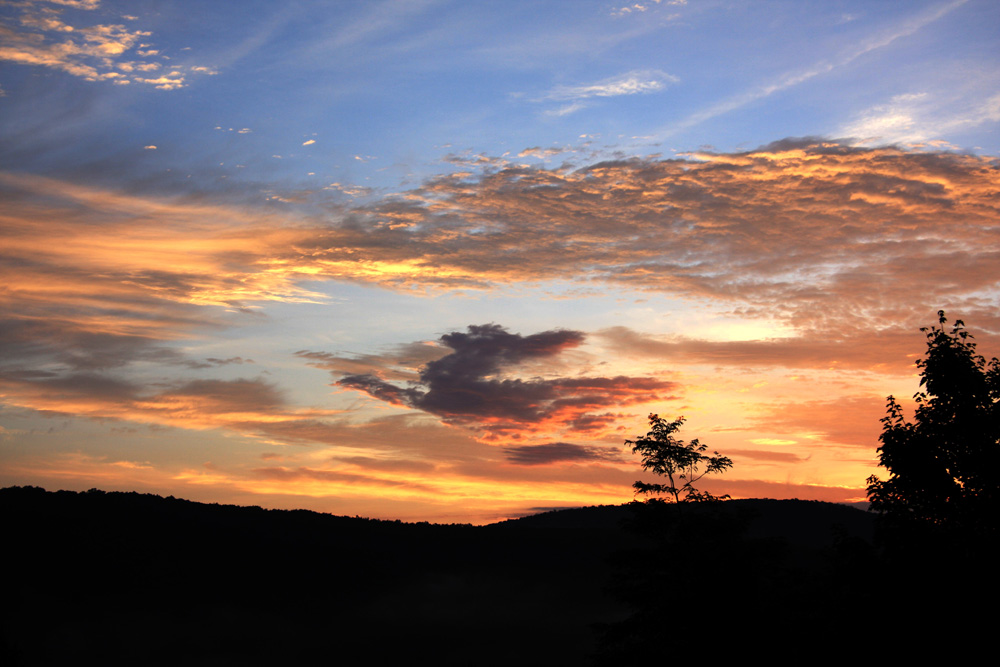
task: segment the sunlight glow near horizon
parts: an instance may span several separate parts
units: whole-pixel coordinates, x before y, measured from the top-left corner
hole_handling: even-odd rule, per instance
[[[232,15],[222,3],[171,0],[145,16],[130,2],[102,0],[79,5],[30,0],[0,10],[0,485],[143,491],[187,498],[378,517],[482,523],[552,507],[627,502],[642,471],[623,441],[645,433],[649,412],[688,419],[679,434],[734,458],[735,467],[705,486],[738,497],[796,497],[845,502],[863,499],[888,394],[912,396],[927,327],[939,309],[964,320],[987,358],[1000,354],[1000,266],[996,261],[1000,175],[1000,6],[987,0],[823,3],[644,3],[641,13],[597,0],[574,3],[521,3],[299,3]]]

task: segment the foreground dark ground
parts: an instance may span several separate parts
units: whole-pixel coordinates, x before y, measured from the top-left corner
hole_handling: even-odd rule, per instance
[[[84,662],[153,665],[391,664],[429,661],[437,665],[535,665],[640,664],[651,658],[745,657],[762,653],[779,656],[876,650],[887,645],[886,623],[913,634],[932,628],[968,646],[993,618],[971,610],[976,594],[944,592],[933,572],[908,583],[925,566],[890,563],[873,542],[873,516],[854,508],[818,502],[749,500],[686,507],[679,517],[675,507],[594,507],[553,512],[487,526],[407,524],[295,511],[212,505],[136,493],[56,492],[17,487],[0,490],[6,556],[1,664],[56,665]],[[995,576],[976,567],[950,575],[952,584],[964,585],[976,577],[983,594],[996,590]],[[947,618],[936,605],[954,602]]]

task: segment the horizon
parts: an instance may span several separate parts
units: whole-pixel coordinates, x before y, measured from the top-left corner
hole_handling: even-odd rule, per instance
[[[437,523],[492,523],[532,512],[629,502],[634,480],[654,481],[623,442],[646,433],[649,413],[687,420],[677,436],[733,458],[734,468],[698,483],[708,492],[745,497],[865,503],[887,397],[896,396],[912,419],[925,328],[937,324],[937,310],[964,321],[984,357],[1000,356],[1000,276],[996,232],[1000,225],[1000,5],[982,0],[768,4],[685,1],[473,4],[431,0],[331,5],[310,0],[286,7],[260,1],[237,17],[222,3],[31,0],[0,7],[0,304],[0,485],[148,493],[197,501]]]
[[[399,519],[381,518],[357,515],[352,516],[335,514],[302,508],[270,508],[257,505],[238,505],[234,504],[191,500],[170,495],[166,496],[154,493],[131,491],[108,491],[97,488],[80,491],[64,489],[46,489],[34,485],[0,487],[0,491],[27,490],[40,491],[46,493],[63,493],[86,494],[95,492],[102,495],[113,494],[150,496],[163,500],[174,500],[198,504],[249,509],[260,509],[268,511],[289,512],[305,511],[340,518],[410,524],[427,523],[431,525],[458,526],[487,526],[561,511],[627,507],[634,502],[646,503],[650,499],[611,505],[588,505],[540,508],[536,511],[502,519],[488,523],[441,523],[422,521],[404,521]],[[848,507],[867,513],[869,502],[849,503],[842,503],[817,500],[806,500],[795,498],[721,498],[706,502],[738,502],[743,501],[758,502],[762,501],[773,502],[781,502],[786,501],[812,503],[823,503]]]

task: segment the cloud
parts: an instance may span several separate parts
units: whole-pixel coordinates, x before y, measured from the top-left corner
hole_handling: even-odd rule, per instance
[[[466,332],[452,332],[441,337],[440,343],[451,349],[451,353],[427,363],[421,368],[418,380],[405,387],[388,382],[374,373],[343,376],[336,382],[337,386],[360,391],[389,404],[417,409],[439,417],[447,424],[475,427],[483,430],[490,439],[520,438],[524,435],[549,429],[596,435],[611,427],[618,416],[601,410],[667,398],[668,393],[677,389],[676,383],[648,378],[623,377],[534,378],[526,380],[509,376],[518,366],[528,362],[547,361],[563,351],[580,345],[585,337],[581,332],[566,330],[554,330],[526,336],[510,333],[498,325],[470,325]]]
[[[173,90],[181,88],[185,86],[185,77],[178,72],[172,72],[166,75],[154,78],[147,78],[137,77],[132,79],[138,82],[149,84],[160,90]]]
[[[2,369],[0,373],[0,389],[7,405],[26,408],[52,415],[64,415],[103,420],[118,420],[202,430],[222,427],[249,434],[264,433],[270,424],[302,418],[302,414],[288,407],[281,391],[274,385],[260,379],[208,380],[179,381],[166,388],[118,378],[108,373],[89,372],[39,371]]]
[[[179,366],[190,362],[172,348],[176,342],[223,325],[226,311],[247,312],[268,301],[319,302],[324,297],[304,287],[306,281],[342,281],[402,290],[496,289],[507,285],[555,280],[642,290],[702,301],[740,318],[777,319],[790,333],[786,339],[724,342],[651,337],[626,329],[606,329],[599,338],[617,350],[640,349],[666,360],[697,360],[702,363],[822,368],[841,367],[903,373],[914,350],[909,338],[939,307],[978,324],[986,335],[1000,329],[995,296],[1000,284],[1000,255],[994,237],[1000,218],[995,201],[1000,169],[991,159],[945,152],[861,147],[823,140],[796,139],[741,153],[703,153],[666,160],[640,159],[601,162],[576,169],[516,166],[490,160],[430,179],[414,189],[334,211],[328,218],[297,214],[297,206],[316,203],[308,192],[289,204],[295,222],[254,200],[245,205],[215,203],[202,192],[158,198],[0,171],[6,218],[0,223],[3,324],[0,341],[7,368],[55,362],[80,371],[106,370],[142,360]],[[394,382],[420,379],[418,369],[449,350],[439,342],[388,375],[378,360],[334,354],[309,359],[342,373]],[[370,381],[366,386],[406,405],[408,387],[387,388]]]
[[[225,359],[212,358],[210,357],[205,360],[214,365],[224,365],[237,364],[241,365],[245,363],[254,363],[253,359],[246,359],[238,356]]]
[[[572,151],[575,149],[550,147],[551,148],[542,148],[539,146],[535,146],[524,149],[517,154],[518,157],[535,157],[540,159],[544,159]]]
[[[559,117],[568,115],[580,110],[587,108],[587,104],[580,102],[576,102],[559,107],[555,109],[546,110],[544,113],[546,115]]]
[[[325,192],[279,193],[292,203],[277,208],[236,191],[211,193],[206,187],[152,196],[137,186],[116,190],[16,173],[0,173],[4,212],[0,231],[0,388],[5,406],[54,414],[229,432],[270,444],[314,444],[336,452],[337,465],[308,462],[240,481],[249,490],[266,478],[281,492],[295,493],[295,479],[317,494],[364,485],[332,474],[359,475],[346,449],[380,459],[385,482],[426,465],[455,466],[446,484],[511,476],[523,497],[539,498],[538,478],[569,484],[616,484],[614,451],[575,442],[612,441],[629,407],[677,394],[678,386],[657,378],[567,371],[564,361],[587,343],[666,365],[705,364],[725,368],[832,368],[904,375],[922,341],[917,331],[939,306],[983,328],[981,343],[999,330],[1000,253],[997,249],[999,167],[994,159],[930,150],[868,148],[823,139],[790,139],[745,152],[604,161],[575,169],[522,166],[485,156],[402,192],[372,197],[357,206],[332,205]],[[786,339],[699,341],[683,321],[671,323],[689,335],[656,336],[618,325],[593,334],[559,329],[524,336],[490,324],[369,354],[301,351],[300,359],[334,374],[346,399],[362,394],[408,409],[399,421],[353,424],[331,410],[294,408],[279,385],[259,378],[219,379],[192,376],[191,371],[233,373],[246,351],[190,359],[182,346],[240,322],[266,302],[318,302],[315,283],[332,280],[434,295],[452,289],[497,290],[549,280],[623,293],[648,292],[698,302],[736,318],[779,321]],[[746,421],[746,431],[800,444],[775,452],[753,439],[735,454],[762,464],[780,459],[804,464],[818,444],[862,455],[874,446],[885,398],[873,393],[838,401],[798,402],[778,397]],[[767,485],[745,482],[753,494],[767,493]]]
[[[543,96],[539,100],[582,100],[594,97],[611,97],[659,92],[663,90],[669,85],[680,81],[677,77],[658,70],[634,70],[629,72],[593,83],[573,86],[558,86]]]
[[[752,421],[754,431],[794,436],[814,441],[857,448],[872,452],[880,431],[880,419],[886,415],[884,396],[861,395],[857,396],[848,396],[827,400],[786,401],[760,406],[761,414]]]
[[[804,334],[783,338],[748,340],[714,341],[676,335],[658,336],[642,334],[623,327],[611,327],[594,335],[603,340],[609,348],[623,354],[641,355],[647,358],[656,358],[677,363],[766,368],[775,367],[825,369],[836,370],[859,369],[903,375],[912,374],[913,367],[914,336],[912,332],[890,331],[864,331],[846,330],[841,337],[834,337],[834,332],[823,331],[816,335]]]
[[[513,464],[530,466],[566,462],[622,461],[621,448],[608,448],[590,447],[561,442],[538,445],[509,446],[504,449],[504,455]]]
[[[784,464],[789,464],[802,462],[804,458],[796,454],[790,452],[770,451],[760,450],[736,449],[728,448],[725,453],[738,458],[736,459],[745,458],[758,461],[773,462]]]
[[[313,296],[284,279],[272,280],[284,272],[277,256],[272,266],[261,252],[266,244],[283,248],[302,232],[293,231],[283,240],[287,232],[266,231],[267,214],[249,213],[238,208],[175,199],[143,197],[29,175],[0,172],[0,185],[11,197],[4,226],[0,227],[5,243],[5,255],[11,263],[5,277],[20,286],[15,298],[41,303],[50,302],[59,289],[87,303],[89,312],[101,303],[113,304],[141,319],[157,308],[136,308],[128,303],[137,300],[165,303],[243,307],[241,299],[298,299],[290,294],[278,295],[287,287],[307,301]],[[45,227],[68,241],[63,245],[50,244],[41,232]],[[46,213],[68,205],[73,210],[61,210],[56,220]],[[148,223],[155,218],[160,224],[153,228]],[[238,231],[247,224],[255,231]],[[84,256],[77,250],[86,247]]]
[[[766,84],[732,97],[693,114],[681,121],[661,131],[658,136],[667,137],[711,119],[731,112],[778,92],[791,88],[850,64],[859,58],[871,52],[882,48],[911,35],[940,19],[952,11],[965,4],[969,0],[954,0],[927,9],[892,27],[845,49],[834,59],[815,63],[805,69],[789,72]]]
[[[188,359],[177,343],[232,325],[226,312],[249,313],[258,303],[322,300],[301,285],[306,281],[345,281],[396,289],[485,289],[551,279],[648,291],[701,301],[741,318],[775,319],[787,326],[787,339],[707,342],[690,336],[660,337],[615,326],[592,336],[617,354],[638,354],[676,364],[866,370],[904,375],[921,343],[912,337],[939,306],[978,325],[981,342],[1000,329],[995,293],[1000,283],[1000,256],[994,236],[1000,220],[995,201],[1000,169],[989,159],[943,152],[858,147],[820,140],[786,140],[753,151],[597,163],[575,170],[496,165],[436,177],[409,191],[344,210],[328,220],[305,216],[293,224],[259,206],[223,205],[203,196],[148,197],[20,174],[0,173],[6,214],[0,226],[3,283],[0,346],[7,404],[86,415],[187,424],[188,414],[135,404],[164,392],[132,387],[123,372],[142,362],[179,373],[237,361]],[[534,358],[525,351],[541,335],[523,336],[487,326],[367,356],[303,351],[303,359],[335,374],[345,387],[505,440],[545,435],[548,442],[609,434],[621,407],[674,392],[669,383],[634,377],[568,377],[556,371],[559,353],[582,343],[582,332],[547,331],[552,346]],[[330,442],[341,433],[313,415],[285,410],[280,417],[204,420],[275,437]],[[122,399],[111,400],[110,387],[50,401],[73,384],[98,387],[100,379],[121,382]]]
[[[98,8],[100,2],[84,0],[42,3],[28,0],[17,5],[22,10],[16,22],[12,16],[0,22],[0,60],[24,65],[45,67],[90,81],[110,81],[117,84],[143,83],[165,90],[172,90],[186,86],[185,68],[175,67],[167,77],[144,78],[133,73],[140,71],[151,71],[159,68],[161,63],[132,61],[125,58],[131,53],[146,58],[159,55],[159,51],[140,42],[152,34],[148,31],[133,30],[119,24],[86,24],[87,15],[81,15],[71,24],[64,21],[62,10],[53,9],[47,4],[57,4],[72,9],[93,10]],[[193,73],[214,74],[214,69],[199,66],[190,68]]]
[[[332,483],[339,487],[359,485],[366,488],[366,492],[379,492],[380,487],[396,488],[401,487],[414,492],[423,492],[419,495],[430,493],[437,493],[438,489],[432,485],[419,483],[411,480],[395,478],[381,478],[368,472],[349,472],[334,470],[315,469],[306,467],[292,468],[280,466],[272,466],[254,469],[252,473],[261,479],[297,484],[304,482],[318,482],[328,485]]]
[[[644,13],[658,5],[662,4],[666,6],[683,6],[687,4],[687,0],[668,0],[664,3],[663,0],[647,0],[643,2],[638,2],[628,5],[613,8],[610,12],[611,15],[616,17],[625,16],[635,13]]]
[[[316,143],[316,141],[312,139],[311,139],[302,143],[303,146],[308,146]]]
[[[716,494],[728,493],[735,498],[795,498],[801,500],[813,500],[836,503],[864,502],[865,498],[865,487],[862,483],[853,487],[815,483],[777,482],[769,480],[751,479],[736,479],[724,476],[718,477],[705,477],[699,483],[698,488]]]
[[[598,281],[730,305],[745,316],[757,313],[828,334],[843,326],[839,336],[867,330],[880,321],[900,322],[905,329],[924,319],[929,304],[991,316],[977,299],[1000,284],[1000,264],[991,233],[999,218],[992,200],[1000,171],[989,159],[941,152],[855,147],[832,141],[801,139],[784,141],[743,153],[703,153],[670,160],[639,159],[601,162],[574,171],[514,166],[441,176],[406,194],[352,209],[341,226],[306,250],[323,274],[391,286],[479,287],[551,279]]]
[[[6,288],[0,295],[0,370],[5,404],[55,413],[163,424],[227,425],[234,421],[212,416],[207,406],[204,415],[179,412],[180,398],[164,392],[163,386],[186,387],[189,392],[206,388],[160,377],[154,387],[135,385],[135,367],[154,368],[168,378],[193,370],[239,362],[237,357],[202,362],[188,358],[177,343],[222,330],[226,311],[248,312],[244,300],[260,284],[242,271],[258,272],[251,248],[232,235],[241,224],[252,220],[234,209],[133,196],[36,177],[0,173],[0,188],[7,203],[0,227],[0,277]],[[241,385],[250,398],[252,385]],[[224,297],[218,288],[235,290]],[[56,234],[64,243],[50,242]]]
[[[1000,122],[1000,92],[987,96],[979,86],[956,100],[954,95],[943,96],[926,92],[895,95],[887,103],[876,105],[861,112],[856,119],[842,128],[841,135],[854,137],[856,143],[864,145],[893,143],[900,144],[916,144],[963,131],[988,122]],[[982,84],[995,86],[995,81]]]
[[[927,93],[896,95],[888,104],[876,106],[863,112],[858,120],[844,128],[844,136],[857,137],[863,143],[896,143],[921,141],[927,138],[922,128],[916,130],[915,106],[927,97]]]
[[[50,4],[55,4],[77,9],[88,10],[96,9],[100,4],[101,0],[45,0]]]
[[[382,354],[374,354],[343,356],[329,353],[300,350],[294,354],[309,361],[309,365],[329,371],[335,375],[376,375],[383,379],[410,381],[419,379],[419,368],[448,354],[448,348],[438,343],[423,341],[414,343],[399,345]]]
[[[173,407],[179,405],[189,406],[193,409],[216,415],[223,414],[231,415],[246,414],[257,415],[275,412],[285,405],[285,401],[280,391],[272,384],[259,380],[238,379],[234,380],[219,380],[212,379],[190,381],[174,389],[159,394],[150,402]]]

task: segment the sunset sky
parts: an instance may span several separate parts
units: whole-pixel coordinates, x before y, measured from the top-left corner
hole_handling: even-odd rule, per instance
[[[205,501],[409,520],[484,523],[557,507],[628,502],[643,471],[623,441],[646,433],[648,413],[687,420],[679,435],[732,457],[735,467],[703,488],[735,496],[862,501],[889,393],[911,410],[924,334],[940,309],[966,322],[986,357],[1000,356],[1000,8],[996,0],[860,1],[641,0],[637,2],[318,1],[14,0],[0,6],[0,485],[141,491]]]

